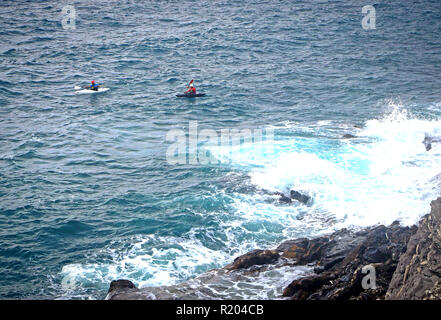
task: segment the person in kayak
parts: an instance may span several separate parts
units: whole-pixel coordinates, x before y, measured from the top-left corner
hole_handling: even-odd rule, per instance
[[[196,89],[193,84],[193,80],[191,83],[190,81],[189,88],[185,93],[188,94],[195,95],[196,93]]]
[[[96,81],[92,80],[91,82],[90,89],[96,91],[98,91],[99,85],[94,82]]]

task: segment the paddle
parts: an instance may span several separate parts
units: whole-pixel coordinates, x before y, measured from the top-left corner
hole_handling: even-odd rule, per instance
[[[187,86],[188,89],[190,86],[194,81],[193,79],[192,79]]]
[[[187,86],[187,89],[189,89],[191,84],[194,82],[194,79],[192,79]]]
[[[90,86],[74,86],[74,89],[77,90],[84,89],[88,89],[92,90]],[[104,85],[99,85],[99,88],[103,88],[106,86]]]

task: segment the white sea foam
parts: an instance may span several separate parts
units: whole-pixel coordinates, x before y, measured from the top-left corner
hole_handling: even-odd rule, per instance
[[[104,248],[104,254],[112,256],[112,260],[101,264],[97,263],[85,264],[70,264],[63,267],[61,271],[63,289],[67,292],[76,290],[80,287],[107,287],[110,281],[123,278],[132,280],[138,287],[150,286],[171,285],[187,279],[201,272],[196,269],[205,270],[216,267],[218,262],[225,263],[229,260],[229,256],[224,252],[210,249],[205,246],[196,239],[190,238],[162,237],[151,235],[125,240],[130,244],[127,249],[122,250],[119,245],[115,244],[116,248]]]
[[[367,226],[381,223],[388,224],[398,219],[404,226],[416,223],[421,216],[429,211],[429,202],[439,194],[431,178],[440,173],[441,166],[440,145],[434,144],[433,149],[427,152],[422,142],[425,135],[441,136],[441,121],[413,119],[401,106],[395,105],[391,113],[382,119],[366,121],[365,128],[358,131],[359,139],[348,140],[324,139],[316,139],[297,137],[274,142],[274,159],[253,159],[249,161],[251,182],[263,189],[286,192],[294,189],[313,197],[313,204],[308,208],[311,213],[324,212],[334,216],[339,223],[334,227],[351,226]],[[273,221],[279,221],[281,215],[291,213],[299,208],[274,206]],[[236,164],[246,168],[246,154],[252,154],[252,145],[236,155]],[[239,200],[236,208],[241,213],[245,208],[249,215],[260,210],[252,210],[249,203],[243,203]],[[263,168],[255,168],[260,164]]]

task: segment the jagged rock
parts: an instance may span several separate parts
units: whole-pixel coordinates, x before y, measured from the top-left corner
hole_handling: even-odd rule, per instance
[[[310,199],[310,197],[305,195],[301,194],[298,192],[294,190],[292,190],[291,189],[290,194],[291,199],[294,199],[302,203],[306,204]]]
[[[276,250],[282,253],[282,257],[291,259],[295,260],[295,263],[302,265],[310,263],[317,260],[322,256],[324,251],[328,249],[330,245],[329,238],[325,237],[310,240],[305,238],[289,241],[281,244]]]
[[[288,196],[283,193],[278,191],[275,191],[261,190],[266,194],[272,195],[276,195],[280,196],[279,201],[286,203],[291,203],[293,199],[305,204],[312,198],[310,197],[302,194],[297,191],[293,190],[290,191],[290,195]]]
[[[309,299],[310,295],[320,290],[321,287],[326,284],[332,284],[332,278],[326,275],[318,275],[316,276],[310,276],[302,278],[292,283],[284,290],[283,295],[286,296],[290,296],[299,300],[304,300]]]
[[[425,145],[426,151],[430,151],[432,148],[432,143],[436,143],[441,141],[441,139],[432,137],[426,134],[423,140],[423,144]]]
[[[279,199],[279,201],[287,203],[291,203],[292,202],[291,198],[288,197],[282,194],[282,195]]]
[[[423,142],[424,146],[425,144],[426,151],[430,151],[432,147],[431,142],[432,142],[432,138],[428,137],[430,136],[425,135]]]
[[[136,297],[136,293],[140,290],[129,280],[122,279],[120,280],[113,280],[110,284],[106,299],[110,300],[117,299],[133,299]]]
[[[408,243],[406,252],[401,255],[397,268],[390,283],[385,299],[395,300],[410,299],[441,299],[441,197],[431,202],[431,212],[422,219],[419,224],[418,231],[411,238]]]
[[[303,260],[303,263],[316,259],[317,269],[317,274],[303,278],[295,280],[285,288],[283,295],[295,299],[357,299],[362,300],[383,298],[386,292],[401,253],[404,252],[408,240],[417,228],[400,227],[398,223],[394,223],[390,227],[380,226],[356,233],[345,231],[334,234],[327,238],[319,238],[312,241],[318,245],[313,250],[309,251],[315,253],[309,259]],[[362,273],[362,267],[371,265],[375,268],[377,289],[362,289],[362,279],[366,275]],[[300,248],[296,250],[295,260],[299,254],[303,257],[307,257]],[[348,244],[347,239],[353,239]],[[288,249],[286,253],[293,251]]]
[[[115,280],[110,283],[109,292],[110,292],[124,288],[125,289],[127,288],[132,289],[132,288],[136,289],[136,286],[129,280],[122,279],[120,280]]]
[[[321,275],[320,274],[331,268],[338,263],[345,259],[346,255],[353,249],[360,244],[365,238],[363,233],[355,233],[344,229],[333,234],[329,237],[321,237],[313,239],[300,239],[287,241],[281,244],[277,249],[283,252],[282,257],[295,260],[295,264],[307,264],[315,262],[316,266],[315,270],[317,274],[300,279],[296,282],[291,283],[284,291],[284,296],[290,296],[299,299],[305,299],[315,292],[325,284],[328,283],[334,279],[334,275],[325,273]]]
[[[278,252],[274,250],[261,250],[257,249],[236,258],[233,263],[225,267],[226,269],[230,270],[234,270],[248,268],[252,266],[261,265],[272,263],[278,260],[280,256]]]

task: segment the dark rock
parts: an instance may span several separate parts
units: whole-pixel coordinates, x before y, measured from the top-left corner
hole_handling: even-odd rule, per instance
[[[279,201],[287,203],[291,203],[292,202],[291,198],[288,197],[284,195],[282,195],[279,200]]]
[[[278,252],[274,250],[259,250],[257,249],[236,258],[233,263],[225,267],[226,269],[230,270],[234,270],[248,268],[252,266],[259,265],[269,264],[274,262],[278,260],[280,256]]]
[[[302,203],[306,204],[310,199],[310,197],[305,195],[301,194],[298,192],[294,190],[291,190],[290,192],[290,196],[291,198],[296,200]]]
[[[358,138],[354,135],[350,134],[349,134],[345,134],[341,137],[344,139]]]
[[[398,265],[390,283],[386,296],[388,300],[441,299],[441,197],[431,202],[431,212],[422,219],[419,224],[418,231],[411,238],[408,243],[406,252],[400,256]]]
[[[423,142],[424,146],[425,144],[426,151],[430,151],[432,147],[431,142],[432,144],[432,138],[426,135],[425,136]]]
[[[280,196],[279,201],[282,202],[286,203],[290,203],[292,202],[291,198],[286,196],[284,193],[277,191],[271,191],[263,189],[262,188],[262,192],[265,194],[274,196],[272,195],[275,195]]]
[[[129,280],[122,279],[120,280],[115,280],[110,283],[109,292],[116,290],[127,288],[135,288],[136,290],[136,286]]]
[[[288,287],[284,289],[283,296],[290,296],[293,298],[300,300],[305,300],[313,293],[318,291],[323,285],[328,284],[332,284],[332,280],[330,277],[318,275],[319,276],[312,276],[301,278],[296,281],[292,282]]]
[[[287,203],[291,203],[293,199],[305,204],[310,200],[310,196],[304,195],[294,190],[290,190],[290,195],[288,196],[281,192],[277,191],[273,191],[263,190],[265,189],[261,190],[266,194],[271,195],[275,195],[280,196],[279,201],[282,202]]]
[[[276,250],[282,252],[282,257],[291,259],[295,260],[296,264],[304,265],[312,262],[318,260],[322,256],[324,251],[330,247],[329,238],[325,237],[309,240],[305,238],[282,243]]]
[[[115,299],[132,299],[135,297],[130,294],[136,293],[140,290],[129,280],[122,279],[120,280],[113,280],[110,284],[106,299],[112,300]]]
[[[287,249],[282,256],[295,258],[298,263],[308,263],[314,260],[317,266],[316,270],[317,274],[303,278],[295,280],[284,290],[284,296],[288,296],[294,299],[348,299],[367,300],[384,298],[390,280],[395,270],[400,253],[404,252],[408,239],[415,232],[415,228],[402,227],[395,223],[389,227],[379,226],[355,233],[345,230],[336,233],[328,237],[314,239],[307,243],[303,242],[295,248],[293,247]],[[376,274],[376,289],[362,289],[362,280],[365,275],[362,271],[363,267],[369,265],[374,266]]]
[[[432,148],[432,143],[436,143],[441,142],[441,140],[438,136],[438,138],[432,137],[426,134],[423,140],[423,144],[425,145],[426,151],[430,151]]]

